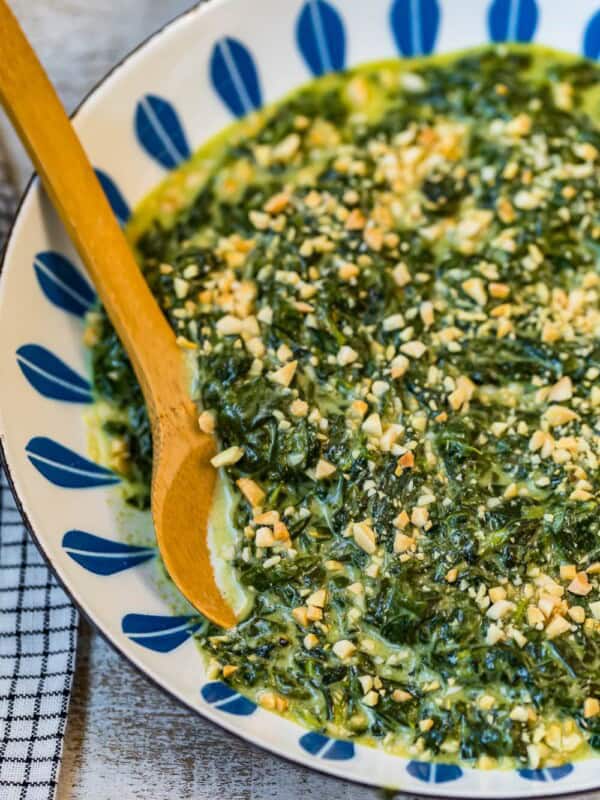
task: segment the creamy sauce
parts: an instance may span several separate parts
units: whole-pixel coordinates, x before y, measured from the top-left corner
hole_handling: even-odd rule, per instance
[[[544,48],[521,48],[456,56],[368,65],[343,76],[332,75],[233,126],[206,145],[142,204],[127,229],[159,300],[188,350],[192,397],[214,417],[222,450],[236,451],[221,474],[208,534],[218,585],[245,622],[232,632],[209,631],[200,643],[223,679],[272,710],[288,714],[307,726],[421,759],[475,762],[479,767],[554,766],[587,754],[600,743],[598,676],[600,622],[597,506],[600,439],[596,434],[600,356],[594,338],[598,320],[598,252],[597,130],[580,112],[597,113],[600,90],[578,72],[579,92],[556,75],[576,60]],[[149,449],[141,399],[130,394],[131,379],[106,326],[97,335],[97,377],[114,404],[94,410],[94,426],[111,427],[112,442],[94,442],[99,459],[133,478],[128,499],[148,503]]]
[[[241,584],[239,577],[232,563],[235,552],[239,545],[241,534],[234,526],[232,516],[238,501],[232,490],[227,476],[220,471],[217,483],[208,528],[208,542],[211,555],[211,560],[217,584],[223,596],[234,611],[239,620],[243,619],[250,613],[253,602],[253,593]]]

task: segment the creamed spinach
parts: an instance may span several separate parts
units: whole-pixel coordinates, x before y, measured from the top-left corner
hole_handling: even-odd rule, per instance
[[[200,427],[218,437],[220,450],[214,462],[239,497],[231,511],[240,540],[231,559],[239,580],[256,596],[250,615],[230,632],[207,626],[199,637],[212,673],[271,708],[338,737],[353,737],[422,759],[463,760],[485,768],[501,764],[557,765],[600,747],[600,131],[594,119],[600,100],[597,66],[534,49],[486,49],[449,60],[382,64],[324,78],[234,128],[198,156],[150,199],[130,228],[142,269],[194,368]],[[129,479],[129,502],[148,507],[152,451],[147,414],[129,362],[102,309],[91,314],[87,331],[97,395],[110,409],[103,427],[111,439],[111,464]]]

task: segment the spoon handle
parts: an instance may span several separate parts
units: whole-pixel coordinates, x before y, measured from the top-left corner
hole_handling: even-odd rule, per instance
[[[146,284],[127,241],[117,222],[93,169],[54,89],[15,17],[4,0],[0,0],[0,99],[29,154],[43,183],[96,287],[99,295],[129,355],[141,385],[151,415],[155,420],[159,409],[169,409],[169,398],[182,396],[183,371],[180,352],[174,334]]]

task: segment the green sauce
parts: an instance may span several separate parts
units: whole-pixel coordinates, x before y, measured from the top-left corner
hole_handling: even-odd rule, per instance
[[[234,611],[239,619],[244,619],[251,611],[253,600],[252,594],[247,587],[242,585],[232,564],[236,549],[239,545],[239,533],[236,529],[232,519],[238,499],[225,476],[221,475],[218,480],[208,527],[208,539],[213,567],[218,586],[225,599]]]
[[[596,65],[539,48],[510,48],[408,62],[388,62],[321,79],[233,127],[205,147],[141,206],[128,229],[145,275],[194,366],[193,395],[219,438],[224,480],[211,522],[211,542],[220,581],[244,617],[234,631],[203,630],[198,639],[216,674],[265,705],[313,728],[417,757],[495,766],[552,766],[588,755],[600,746],[600,517],[600,387],[600,190],[599,71]],[[112,443],[101,451],[128,478],[128,502],[148,508],[152,450],[147,416],[130,365],[102,309],[96,311],[89,325],[95,390],[104,410],[97,417]]]

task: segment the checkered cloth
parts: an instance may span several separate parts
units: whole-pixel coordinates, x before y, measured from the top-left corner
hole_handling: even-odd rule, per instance
[[[0,800],[53,800],[55,795],[74,666],[77,629],[77,613],[47,567],[24,527],[3,473],[0,467]],[[7,179],[6,169],[0,159],[0,242],[4,240],[14,207],[14,193]]]

